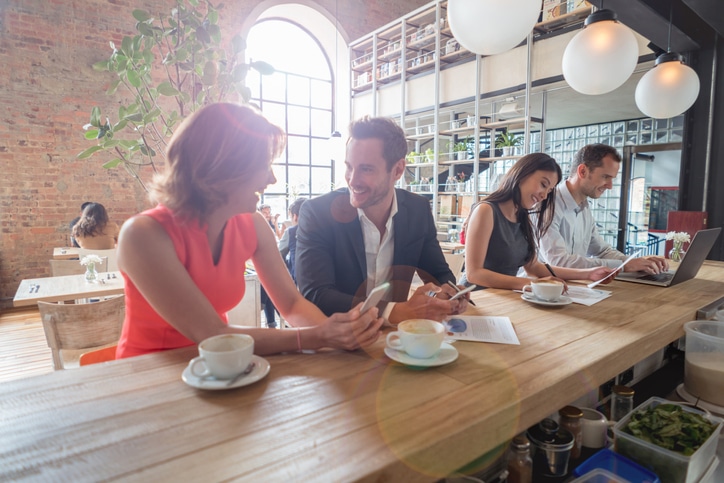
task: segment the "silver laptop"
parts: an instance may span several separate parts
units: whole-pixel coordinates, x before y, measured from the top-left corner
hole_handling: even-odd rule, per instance
[[[686,281],[695,277],[718,237],[722,229],[720,227],[698,231],[691,242],[687,252],[676,270],[671,270],[654,275],[643,272],[629,272],[619,273],[616,277],[617,280],[661,286],[666,287]]]

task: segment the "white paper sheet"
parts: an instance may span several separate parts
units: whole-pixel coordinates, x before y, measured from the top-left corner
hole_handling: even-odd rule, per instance
[[[568,284],[568,291],[566,295],[575,303],[590,306],[611,296],[612,292],[604,290],[588,288],[584,286],[572,285]]]
[[[633,253],[618,266],[614,271],[621,270],[625,265],[627,263],[632,259],[636,257],[640,252],[640,250],[638,250]],[[587,285],[588,288],[592,288],[596,286],[611,276],[612,275],[609,275],[597,281],[591,283]]]
[[[508,317],[481,316],[452,316],[444,322],[448,330],[447,337],[456,340],[460,340],[518,345],[520,344],[511,321]]]

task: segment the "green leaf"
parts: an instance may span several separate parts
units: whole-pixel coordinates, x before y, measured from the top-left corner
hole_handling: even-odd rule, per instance
[[[85,132],[84,137],[89,140],[92,140],[97,138],[99,130],[97,129],[90,129]]]
[[[218,11],[215,10],[210,7],[210,11],[208,13],[207,18],[211,24],[217,24],[219,19],[218,15]]]
[[[272,75],[275,71],[274,67],[267,63],[263,61],[254,61],[249,65],[256,70],[262,75]]]
[[[211,43],[211,39],[209,34],[205,28],[204,27],[200,27],[196,29],[196,35],[197,39],[198,39],[205,44]]]
[[[145,22],[150,19],[152,19],[151,15],[147,12],[143,10],[138,9],[134,9],[132,13],[133,17],[137,20],[141,22]]]
[[[122,50],[125,55],[129,57],[133,57],[133,40],[131,37],[125,36],[122,41]]]
[[[211,61],[207,61],[204,66],[203,71],[201,78],[203,85],[210,86],[215,84],[217,80],[218,69],[215,62]]]
[[[136,72],[132,70],[129,70],[125,73],[127,74],[127,78],[130,84],[138,89],[141,85],[141,80],[139,76]]]
[[[100,114],[101,116],[100,109],[96,106],[92,108],[91,114],[90,123],[92,126],[99,127],[101,126],[100,121]]]
[[[120,145],[120,140],[111,139],[107,139],[103,142],[102,147],[106,149],[118,146]]]
[[[97,62],[92,65],[93,70],[100,71],[108,71],[109,69],[109,62],[107,61],[99,61],[101,62]]]
[[[148,24],[141,22],[139,22],[136,26],[137,30],[143,35],[148,37],[152,37],[154,35],[154,31],[148,25]]]
[[[96,145],[97,146],[92,146],[89,148],[83,151],[76,156],[79,159],[85,159],[89,157],[96,152],[101,150],[104,148],[103,147]]]
[[[120,140],[120,145],[125,148],[130,149],[134,148],[138,146],[138,141],[132,140]]]
[[[114,94],[117,90],[118,86],[122,83],[120,79],[115,79],[110,85],[107,91],[106,90],[106,94],[110,95]]]
[[[180,92],[169,82],[164,82],[159,84],[157,88],[158,93],[164,96],[172,97],[173,96],[179,95]]]
[[[213,24],[215,25],[210,25],[207,29],[208,32],[211,37],[211,38],[215,44],[219,44],[221,41],[221,30],[218,25]]]
[[[106,163],[101,166],[106,169],[110,169],[115,167],[119,165],[123,161],[119,158],[116,158]]]
[[[237,90],[242,97],[242,99],[246,102],[248,102],[251,98],[251,92],[250,88],[244,85],[239,85],[241,86],[237,86]]]
[[[233,72],[232,74],[234,81],[238,82],[242,81],[246,78],[249,68],[250,67],[246,64],[240,64],[235,67]]]
[[[127,115],[124,119],[129,122],[137,123],[143,121],[143,115],[139,112],[138,112],[131,114]]]

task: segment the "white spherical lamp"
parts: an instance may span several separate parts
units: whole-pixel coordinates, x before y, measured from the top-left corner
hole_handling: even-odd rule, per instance
[[[682,57],[677,53],[669,52],[658,57],[653,68],[640,79],[635,92],[635,101],[637,106],[642,113],[651,118],[664,119],[677,116],[691,107],[698,96],[700,85],[699,78],[694,70],[682,62]]]
[[[455,38],[465,49],[480,55],[493,55],[504,52],[513,48],[525,39],[533,28],[541,11],[541,0],[449,0],[447,10],[448,23]]]
[[[629,28],[617,22],[615,13],[610,10],[599,10],[588,17],[585,22],[585,27],[570,41],[565,50],[562,61],[563,76],[569,85],[578,92],[589,95],[598,95],[608,93],[621,86],[632,74],[638,61],[639,52],[637,40]]]

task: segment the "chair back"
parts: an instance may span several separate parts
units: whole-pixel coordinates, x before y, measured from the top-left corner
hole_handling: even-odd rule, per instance
[[[118,268],[116,260],[117,256],[116,248],[108,249],[90,249],[78,248],[78,252],[80,260],[87,255],[94,254],[100,257],[107,257],[106,270],[97,270],[100,271],[117,271]]]
[[[125,315],[125,296],[120,296],[103,301],[87,304],[66,305],[43,302],[37,302],[47,342],[51,350],[55,370],[66,368],[61,351],[86,351],[117,343],[120,337],[122,325]]]
[[[51,269],[51,277],[82,274],[86,272],[86,267],[80,264],[80,260],[62,260],[50,259],[49,261]],[[101,257],[103,263],[95,269],[99,272],[107,272],[108,257]]]
[[[454,276],[456,281],[460,279],[462,272],[464,264],[464,253],[444,253],[444,256],[447,263]]]

